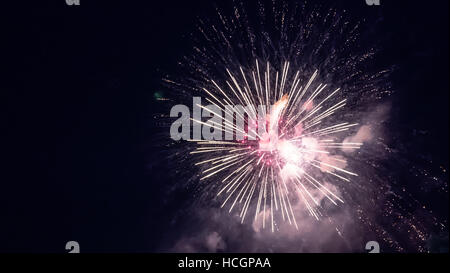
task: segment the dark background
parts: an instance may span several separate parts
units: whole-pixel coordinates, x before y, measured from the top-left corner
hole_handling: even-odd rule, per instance
[[[1,110],[6,110],[0,117],[2,128],[0,180],[0,252],[64,252],[65,243],[70,240],[79,241],[82,252],[144,252],[161,251],[164,236],[170,227],[171,218],[177,207],[177,202],[168,203],[162,198],[165,170],[156,154],[156,147],[150,143],[153,135],[162,129],[154,126],[153,115],[162,111],[153,94],[159,90],[161,77],[165,71],[170,72],[183,53],[190,51],[185,35],[194,30],[197,15],[207,16],[212,10],[210,1],[113,1],[81,1],[81,6],[67,6],[64,0],[54,1],[15,1],[2,6],[2,44],[7,47],[2,52]],[[385,35],[381,58],[397,67],[391,78],[396,93],[392,96],[393,119],[401,139],[407,139],[415,154],[424,154],[448,170],[448,1],[381,1],[381,7],[368,7],[363,0],[341,1],[355,17],[379,18]],[[448,212],[448,200],[426,201],[442,213]],[[411,192],[420,190],[410,185]],[[416,132],[425,132],[418,138]]]

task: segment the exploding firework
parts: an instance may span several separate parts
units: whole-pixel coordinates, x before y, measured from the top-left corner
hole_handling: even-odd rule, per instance
[[[209,105],[202,105],[200,99],[192,106],[200,108],[200,114],[190,118],[196,132],[184,134],[190,143],[198,145],[190,151],[188,160],[199,170],[197,180],[209,194],[215,193],[213,198],[219,201],[221,207],[238,214],[242,222],[250,218],[264,229],[269,224],[271,232],[277,230],[278,217],[298,228],[296,215],[305,211],[318,220],[327,214],[323,208],[329,205],[338,206],[346,201],[339,190],[359,175],[348,166],[349,158],[364,143],[350,137],[357,132],[359,127],[354,114],[363,100],[379,96],[379,84],[387,70],[370,75],[364,73],[357,68],[372,58],[375,50],[371,48],[367,51],[349,51],[349,47],[357,41],[359,22],[350,25],[335,9],[309,8],[305,4],[290,6],[281,1],[269,4],[257,3],[258,24],[251,24],[244,4],[238,1],[229,18],[220,9],[216,9],[219,20],[215,23],[200,21],[198,28],[201,38],[194,47],[195,54],[185,57],[183,70],[191,75],[182,80],[164,79],[168,83],[190,97],[195,93],[205,98]],[[200,130],[215,138],[201,139]],[[233,113],[238,106],[244,106],[246,111]],[[327,33],[312,33],[319,26]],[[234,137],[222,140],[223,134]],[[238,120],[246,122],[244,126],[239,126]],[[343,47],[336,47],[336,43],[341,43]]]
[[[377,238],[392,250],[403,251],[408,248],[422,251],[426,243],[425,224],[408,211],[408,207],[419,206],[417,201],[402,188],[396,190],[392,159],[403,160],[387,142],[390,137],[385,130],[390,108],[388,99],[392,92],[389,79],[392,66],[375,61],[379,50],[374,39],[368,39],[373,27],[367,25],[364,19],[354,19],[341,7],[309,3],[305,1],[263,1],[253,2],[235,1],[232,5],[224,4],[210,13],[218,15],[200,19],[196,31],[185,40],[193,47],[179,62],[178,73],[163,76],[165,84],[173,95],[164,100],[172,106],[177,103],[192,105],[194,112],[192,117],[186,105],[181,118],[176,113],[170,118],[179,118],[174,124],[183,131],[166,148],[165,152],[171,175],[176,183],[169,191],[180,190],[193,194],[178,213],[191,219],[198,218],[207,222],[202,230],[210,230],[211,226],[229,236],[240,231],[253,238],[261,231],[273,232],[271,241],[266,237],[256,242],[247,241],[248,246],[234,247],[239,250],[268,251],[280,238],[298,236],[296,241],[278,246],[278,251],[329,251],[332,244],[338,252],[343,249],[360,250],[367,241]],[[415,237],[402,246],[402,231],[413,230]],[[235,218],[242,224],[223,223]],[[446,226],[432,219],[433,225]],[[334,242],[345,240],[345,247]],[[167,144],[167,129],[163,136]],[[241,105],[245,112],[236,111]],[[251,232],[246,234],[249,223]],[[232,233],[225,227],[232,227]],[[403,219],[400,225],[397,219]]]
[[[334,116],[346,103],[346,98],[334,103],[329,103],[341,89],[337,89],[327,93],[327,84],[316,84],[317,71],[303,84],[298,78],[300,71],[296,72],[293,78],[289,78],[289,62],[285,63],[281,71],[272,71],[275,75],[274,82],[271,81],[271,66],[267,62],[263,77],[257,60],[256,69],[246,73],[252,76],[249,80],[241,67],[239,78],[227,70],[230,78],[227,89],[216,86],[215,92],[205,89],[208,102],[227,114],[227,104],[233,107],[240,103],[250,106],[247,113],[247,131],[238,128],[233,120],[225,119],[221,113],[214,112],[200,105],[202,109],[220,118],[220,122],[191,119],[215,131],[238,132],[244,133],[244,139],[240,141],[207,140],[197,141],[198,147],[190,153],[204,155],[195,165],[200,166],[207,165],[202,171],[201,181],[206,179],[211,183],[218,183],[217,196],[225,196],[221,207],[229,206],[228,211],[238,210],[242,223],[249,212],[250,205],[254,200],[254,222],[263,217],[260,222],[263,228],[269,223],[273,233],[275,229],[274,213],[280,210],[282,219],[299,228],[290,201],[299,199],[312,216],[319,220],[321,199],[325,198],[335,205],[345,202],[325,185],[325,181],[341,180],[345,183],[351,182],[348,177],[358,175],[345,169],[346,159],[336,151],[358,149],[363,144],[336,140],[339,134],[359,124],[346,122],[330,124],[327,119],[335,120]],[[258,110],[255,104],[273,105],[263,116],[263,123],[255,120]],[[251,140],[247,137],[252,133],[256,135],[257,140]]]

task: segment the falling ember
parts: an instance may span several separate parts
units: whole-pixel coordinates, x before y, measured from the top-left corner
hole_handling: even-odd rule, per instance
[[[216,183],[220,187],[216,195],[223,199],[221,207],[227,208],[230,213],[237,212],[243,222],[251,215],[251,220],[256,221],[262,216],[262,229],[269,223],[272,233],[276,228],[277,215],[298,229],[301,223],[297,223],[293,207],[292,200],[300,200],[309,214],[319,220],[322,214],[321,210],[322,198],[337,206],[344,201],[331,189],[325,186],[331,184],[339,188],[339,182],[349,183],[357,174],[345,169],[342,157],[337,153],[343,149],[359,149],[362,143],[338,142],[340,134],[359,124],[342,121],[334,124],[326,122],[347,103],[345,99],[330,104],[341,89],[329,90],[326,84],[316,84],[318,71],[314,72],[306,83],[302,83],[298,77],[300,72],[296,73],[294,78],[289,78],[289,62],[284,63],[280,78],[277,70],[274,84],[271,75],[270,63],[266,64],[264,75],[260,73],[258,60],[255,69],[246,75],[241,67],[239,77],[226,70],[231,80],[227,88],[222,88],[214,82],[215,90],[205,90],[207,100],[223,111],[227,111],[222,101],[230,103],[236,102],[251,105],[256,102],[268,105],[273,104],[264,124],[264,133],[258,134],[258,139],[238,141],[196,140],[198,146],[191,154],[199,154],[202,159],[194,164],[204,166],[200,180],[206,183]],[[225,131],[219,124],[213,125],[194,120],[208,126]],[[234,124],[227,124],[233,129],[238,130]],[[256,108],[251,106],[250,111],[257,112]],[[247,75],[252,75],[252,79],[247,79]],[[224,124],[229,123],[222,117]]]

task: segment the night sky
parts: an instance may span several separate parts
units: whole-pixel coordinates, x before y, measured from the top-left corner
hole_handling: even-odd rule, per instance
[[[210,1],[143,1],[136,3],[125,1],[81,1],[81,6],[68,6],[62,1],[20,1],[4,8],[6,32],[2,37],[4,70],[1,85],[1,122],[3,130],[1,143],[0,202],[1,221],[0,234],[0,252],[65,252],[65,242],[72,240],[79,241],[82,252],[170,252],[185,232],[191,234],[193,227],[178,214],[190,200],[190,189],[169,190],[176,184],[164,154],[164,145],[154,142],[156,135],[168,134],[168,128],[159,125],[154,116],[168,113],[167,107],[155,98],[165,93],[160,81],[165,74],[177,74],[176,63],[192,49],[187,34],[194,31],[198,16],[209,16],[214,10]],[[449,170],[448,147],[448,75],[448,1],[382,1],[381,7],[368,7],[363,0],[340,2],[352,16],[377,22],[376,35],[382,49],[377,60],[394,68],[390,78],[394,92],[389,98],[391,107],[390,120],[387,130],[392,132],[391,146],[401,145],[405,152],[403,160],[391,163],[398,188],[406,188],[421,204],[425,204],[439,218],[446,223],[447,236],[429,230],[448,246],[448,174],[441,171]],[[440,177],[444,191],[424,186],[424,180],[412,174],[410,166],[416,166]],[[414,248],[405,243],[407,251],[415,252]]]

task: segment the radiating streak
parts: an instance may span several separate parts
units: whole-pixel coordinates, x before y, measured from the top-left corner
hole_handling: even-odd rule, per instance
[[[347,182],[350,182],[350,180],[333,172],[327,171],[326,172],[339,178]]]
[[[322,106],[321,105],[325,102],[340,90],[340,88],[338,88],[328,96],[317,105],[311,110],[313,111],[318,108]],[[305,119],[301,121],[307,120]]]
[[[313,177],[306,173],[303,174],[307,175],[305,176],[312,180],[319,185],[331,195],[337,200],[343,203],[344,203],[344,201],[332,192],[326,187],[318,181]],[[336,204],[333,200],[332,202],[335,204]],[[331,201],[331,198],[330,199]]]
[[[216,161],[217,159],[226,158],[224,157],[229,157],[229,155],[224,155],[226,156],[222,156],[210,159],[195,163],[195,165],[199,165],[213,161]]]
[[[249,154],[252,152],[246,152],[244,153],[243,153],[235,155],[228,155],[221,157],[218,158],[220,159],[216,159],[210,164],[214,165],[220,162],[225,162],[237,157],[241,157],[247,154]],[[204,162],[199,162],[202,164],[208,162],[202,161]],[[198,163],[194,164],[197,165],[201,165]],[[209,159],[208,163],[210,161]]]
[[[239,186],[242,182],[242,180],[240,179],[236,180],[231,187],[230,190],[233,188],[234,188],[230,194],[228,196],[223,203],[222,202],[221,208],[223,208],[227,202],[228,201]],[[234,184],[237,183],[238,180],[239,180],[241,181],[237,184],[238,186],[234,187]],[[231,213],[231,210],[230,211]]]
[[[308,89],[312,82],[315,78],[317,76],[318,70],[316,70],[310,78],[308,82],[302,90],[301,93],[300,93],[300,89],[297,91],[295,96],[292,101],[292,105],[296,105],[297,103],[295,102],[300,101]],[[288,103],[286,107],[286,111],[290,110],[289,109],[289,100]],[[298,97],[299,95],[300,94],[300,97]]]
[[[297,190],[300,194],[302,198],[302,199],[307,207],[307,208],[311,215],[315,217],[318,221],[319,219],[317,215],[314,211],[310,204],[309,203],[307,199],[304,195],[302,191],[298,185],[296,183],[295,187],[296,185]]]
[[[320,183],[315,180],[312,180],[308,177],[310,177],[308,174],[304,173],[305,174],[304,178],[312,185],[317,189],[329,200],[335,205],[337,205],[337,203],[327,194],[329,193],[333,196],[335,196],[335,195],[328,191],[327,188]],[[328,193],[325,192],[321,189],[324,188]],[[313,183],[316,182],[317,184]],[[336,198],[338,197],[334,197]]]
[[[357,174],[353,173],[338,167],[324,162],[318,161],[314,159],[311,160],[313,161],[326,166],[331,167],[342,172],[355,176],[359,176]]]
[[[212,147],[200,147],[195,149],[199,150],[203,150],[207,149],[207,150],[211,149],[215,149],[219,150],[224,149],[236,149],[233,147],[229,148],[231,147],[219,146],[214,146]]]
[[[286,203],[290,205],[289,200],[287,197],[287,193],[288,193],[287,187],[283,177],[281,176],[282,185],[284,186],[285,194],[283,194],[281,195],[286,213],[287,219],[288,217],[289,224],[292,224],[289,213]],[[280,171],[281,173],[281,168],[279,164],[277,163]],[[286,200],[287,198],[287,202],[286,201],[285,198]],[[282,192],[281,190],[280,193]]]
[[[204,141],[198,142],[197,144],[201,145],[208,144],[215,145],[213,144],[228,145],[247,145],[242,143],[229,141],[230,142],[224,141],[216,141],[210,140],[206,140]]]
[[[337,145],[333,146],[332,145],[328,146],[320,146],[323,147],[331,149],[336,149],[334,148],[341,149],[359,149],[362,147],[358,146],[344,146],[346,145],[342,146]]]
[[[223,191],[227,190],[227,192],[229,192],[228,188],[230,185],[234,185],[235,181],[238,181],[247,174],[250,168],[247,167],[245,170],[235,177],[224,186],[222,188],[217,194],[217,196],[221,195]]]
[[[230,153],[243,150],[252,149],[249,147],[244,148],[234,149],[229,151]]]
[[[236,203],[243,191],[243,190],[247,188],[247,185],[250,185],[251,178],[247,179],[247,181],[241,189],[236,197],[229,210],[229,212],[230,214],[232,210]]]
[[[308,123],[311,123],[320,120],[333,114],[339,109],[345,106],[346,104],[346,99],[343,100],[335,104],[327,109],[310,120]]]
[[[307,130],[316,125],[320,124],[321,122],[321,120],[319,120],[317,121],[312,123],[306,126],[305,126],[304,130]]]
[[[259,159],[257,163],[257,167],[265,155],[265,153],[263,153]]]
[[[234,171],[228,176],[224,179],[223,178],[222,182],[225,182],[229,177],[235,173],[237,173],[242,169],[252,162],[254,159],[251,159],[248,163],[240,167]]]
[[[335,108],[331,110],[328,110],[323,113],[322,113],[318,116],[314,118],[305,124],[309,124],[308,125],[315,122],[323,120],[323,119],[328,117],[332,115],[340,108],[344,107],[346,105],[345,103],[340,105],[339,105]],[[330,112],[327,112],[328,111]]]
[[[259,89],[262,94],[263,90],[261,80],[259,68],[258,60],[256,60],[257,74],[258,77]],[[264,105],[269,105],[266,101],[266,104]]]
[[[211,80],[211,81],[216,87],[225,97],[226,98],[231,102],[232,102],[232,101],[220,87],[214,80]]]
[[[217,169],[217,168],[230,163],[232,162],[236,162],[234,161],[239,160],[239,158],[235,158],[235,159],[223,163],[210,168],[203,171],[202,173],[206,173],[212,170]]]
[[[261,174],[264,168],[264,165],[262,165],[259,172],[258,177],[259,179],[261,176]]]
[[[199,179],[202,180],[203,180],[215,174],[228,168],[240,162],[241,161],[237,161],[220,169],[216,171],[209,174],[208,175],[201,178]]]
[[[277,97],[278,91],[277,92],[278,82],[278,71],[276,71],[275,86],[275,90],[274,88],[275,96],[274,94],[275,100],[277,100],[278,96]]]
[[[244,86],[244,89],[246,92],[248,96],[252,101],[252,103],[256,105],[256,103],[250,93],[251,89],[246,77],[242,69],[242,67],[240,67],[240,69],[241,73],[246,85],[247,89]],[[256,114],[256,112],[254,113]],[[258,115],[254,115],[256,116]]]
[[[255,180],[252,186],[252,190],[249,193],[247,197],[246,202],[245,202],[242,210],[241,213],[240,218],[241,216],[241,222],[242,224],[244,220],[249,206],[250,205],[250,201],[256,188],[256,182]]]
[[[318,206],[319,204],[318,202],[311,194],[306,188],[301,181],[298,175],[296,176],[296,180],[303,189],[314,203]]]
[[[197,154],[201,153],[214,152],[221,151],[223,150],[218,150],[214,149],[212,150],[207,150],[193,151],[189,153],[192,154]]]

